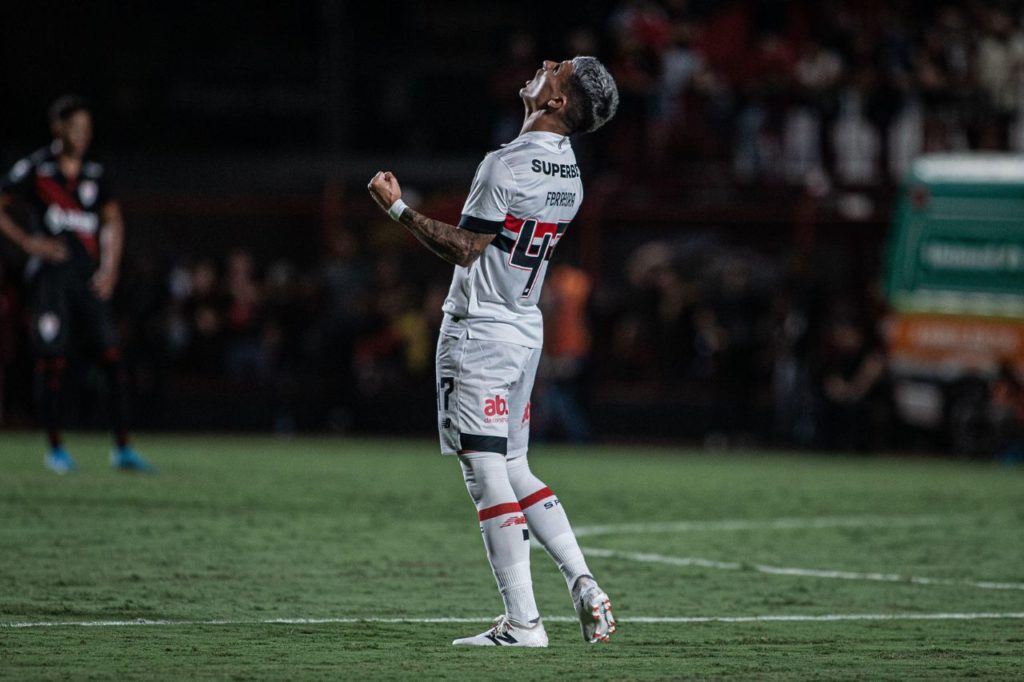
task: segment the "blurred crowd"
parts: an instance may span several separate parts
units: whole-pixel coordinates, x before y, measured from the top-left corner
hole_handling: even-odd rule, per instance
[[[885,308],[879,295],[850,299],[801,265],[721,243],[712,232],[644,242],[598,280],[566,260],[552,265],[541,302],[546,311],[545,354],[533,400],[534,437],[583,442],[610,435],[687,437],[716,448],[772,445],[869,451],[897,447],[949,448],[949,430],[928,436],[910,433],[896,417],[880,331]],[[128,259],[115,306],[135,384],[137,418],[144,427],[189,428],[190,402],[217,413],[203,425],[277,431],[429,431],[432,424],[433,349],[451,269],[425,257],[396,230],[381,230],[391,240],[382,244],[346,227],[328,231],[322,263],[302,266],[284,259],[260,261],[242,247],[216,258],[185,258],[166,263],[143,251]],[[1012,371],[988,388],[978,428],[1001,437],[985,447],[1019,448],[1024,417],[1024,391]],[[0,302],[0,364],[12,369],[30,367],[16,285],[8,278]],[[9,377],[6,394],[26,408],[28,376]],[[85,373],[79,387],[79,400],[98,388],[89,384],[103,378]],[[238,421],[245,411],[258,411],[255,420]],[[632,418],[623,404],[642,410]]]
[[[885,351],[879,335],[885,303],[871,295],[851,300],[799,263],[770,258],[750,250],[727,246],[708,233],[645,243],[630,254],[624,266],[624,281],[598,292],[594,308],[596,325],[604,331],[597,379],[612,390],[629,391],[639,387],[674,403],[682,416],[688,411],[702,422],[694,428],[709,445],[730,447],[769,444],[864,450],[892,445],[894,419],[885,370]]]
[[[602,53],[617,79],[622,97],[618,123],[605,141],[612,153],[605,163],[641,174],[687,161],[728,163],[739,181],[804,184],[817,189],[833,184],[867,186],[901,178],[912,158],[923,152],[975,149],[1024,151],[1024,4],[997,0],[934,2],[918,0],[752,0],[624,0],[612,11],[603,32],[580,28],[564,37],[568,54]],[[533,39],[526,33],[512,36],[506,57],[492,79],[492,93],[503,110],[496,123],[494,142],[509,140],[518,122],[514,80],[540,60]]]
[[[596,28],[579,28],[562,36],[564,54],[600,54],[621,87],[621,108],[615,123],[577,145],[591,191],[604,171],[639,185],[681,181],[698,184],[716,168],[726,168],[731,189],[782,183],[803,186],[819,197],[832,186],[891,187],[920,152],[965,149],[1024,150],[1024,2],[928,2],[921,0],[622,0]],[[532,409],[534,435],[583,442],[626,426],[634,438],[665,426],[665,434],[694,436],[715,447],[753,444],[870,449],[908,444],[895,413],[880,330],[885,308],[877,292],[838,287],[783,248],[771,257],[707,231],[665,229],[604,250],[601,273],[575,266],[567,245],[552,263],[542,303],[546,310],[545,352]],[[179,428],[194,424],[278,430],[431,430],[432,422],[433,350],[451,270],[393,225],[338,223],[327,218],[317,261],[303,262],[238,248],[211,256],[130,249],[115,304],[135,385],[137,420],[144,426]],[[0,374],[0,420],[31,419],[31,357],[25,343],[23,287],[14,269],[0,270]],[[489,84],[493,146],[514,138],[521,124],[522,106],[515,93],[542,58],[533,30],[511,34]],[[1024,388],[1011,371],[981,390],[987,411],[970,426],[1024,448]],[[79,376],[79,393],[96,390],[97,376]],[[463,197],[439,199],[456,207]],[[229,421],[246,411],[252,419]]]

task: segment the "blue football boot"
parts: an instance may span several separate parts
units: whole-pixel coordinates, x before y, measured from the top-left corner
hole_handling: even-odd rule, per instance
[[[49,450],[45,457],[45,466],[51,470],[59,474],[64,474],[73,472],[77,470],[77,465],[71,456],[63,446],[58,446]]]
[[[111,466],[115,469],[122,471],[156,474],[157,470],[137,453],[131,446],[114,447],[111,453]]]

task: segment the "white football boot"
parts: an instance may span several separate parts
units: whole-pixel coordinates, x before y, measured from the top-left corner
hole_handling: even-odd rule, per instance
[[[575,608],[580,621],[582,633],[584,640],[590,643],[607,642],[609,638],[616,630],[616,623],[609,598],[592,578],[584,576],[577,581],[572,591],[572,596]]]
[[[527,627],[514,623],[505,614],[497,618],[493,627],[478,635],[465,638],[456,639],[451,643],[456,646],[505,646],[528,647],[548,647],[548,639],[543,624],[539,619],[535,625]]]

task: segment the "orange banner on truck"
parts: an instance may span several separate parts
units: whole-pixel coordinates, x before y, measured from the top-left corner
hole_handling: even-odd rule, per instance
[[[1024,319],[975,318],[963,316],[908,314],[893,314],[886,319],[885,332],[891,362],[911,362],[916,365],[932,364],[949,366],[957,365],[967,369],[992,369],[1007,362],[1024,369]]]

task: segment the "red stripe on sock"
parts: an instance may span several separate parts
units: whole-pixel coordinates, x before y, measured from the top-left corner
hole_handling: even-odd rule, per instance
[[[510,503],[505,503],[479,510],[478,516],[480,522],[506,514],[515,513],[519,513],[522,511],[519,502],[512,502]]]
[[[555,496],[553,492],[549,487],[545,487],[537,491],[520,500],[519,503],[522,508],[525,509],[549,497]]]

